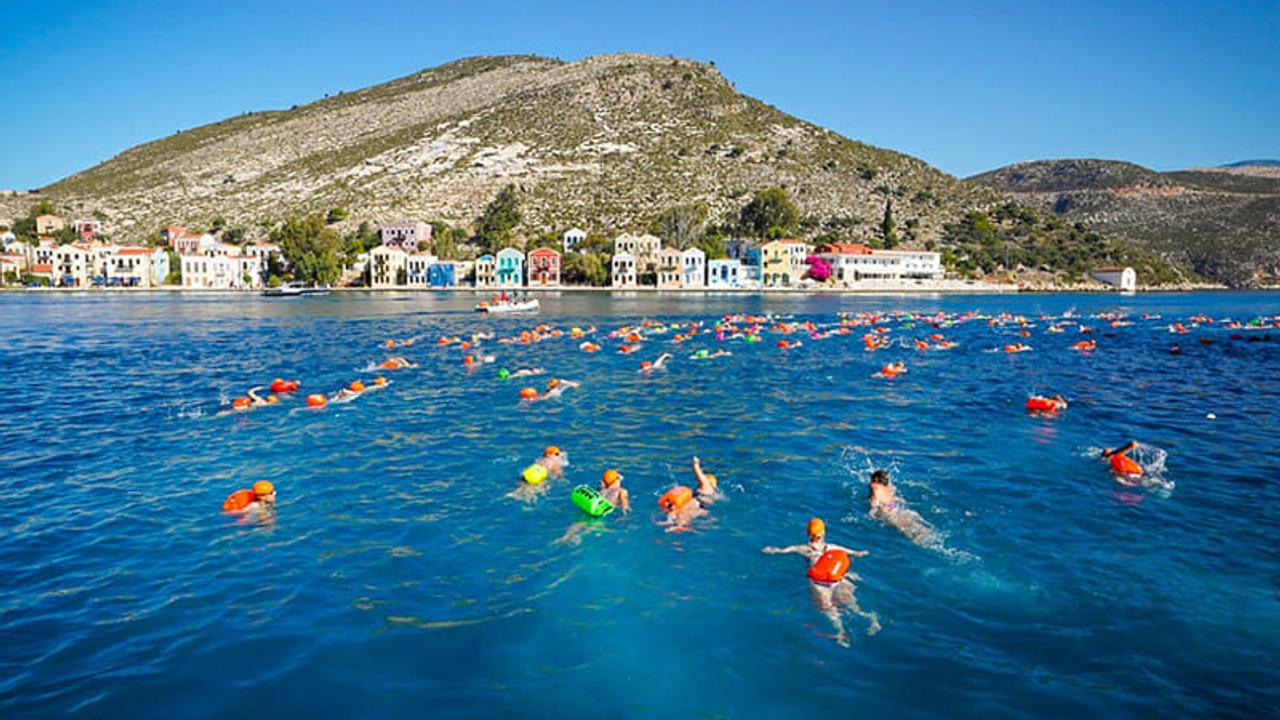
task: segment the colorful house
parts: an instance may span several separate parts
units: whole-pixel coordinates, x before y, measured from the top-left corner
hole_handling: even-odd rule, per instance
[[[791,249],[779,239],[757,245],[752,249],[751,258],[756,262],[751,263],[759,268],[762,287],[788,287],[792,284],[791,261]]]
[[[101,221],[94,218],[83,218],[75,221],[73,226],[77,237],[83,240],[92,240],[96,235],[101,234],[103,226]]]
[[[456,287],[457,283],[456,278],[456,270],[453,262],[446,261],[435,263],[428,268],[428,286],[434,288],[439,288]]]
[[[657,271],[657,284],[658,288],[673,289],[681,288],[683,284],[682,252],[673,248],[665,248],[658,252]]]
[[[496,283],[499,288],[521,288],[524,275],[524,254],[520,251],[513,248],[504,248],[496,254]]]
[[[558,287],[560,284],[562,257],[560,253],[550,248],[540,248],[528,253],[528,287]]]
[[[45,235],[54,233],[60,231],[65,228],[65,220],[59,216],[46,214],[36,217],[36,231],[38,235]]]
[[[734,259],[713,259],[707,262],[707,287],[713,289],[735,289],[741,287],[741,277],[742,264],[740,260]]]
[[[433,226],[420,221],[407,220],[401,222],[385,225],[380,228],[380,238],[383,245],[400,248],[411,254],[431,245]]]

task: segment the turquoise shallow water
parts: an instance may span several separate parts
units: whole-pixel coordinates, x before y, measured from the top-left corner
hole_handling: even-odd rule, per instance
[[[792,717],[821,712],[873,713],[877,717],[1255,717],[1280,713],[1280,463],[1277,459],[1280,331],[1225,325],[1280,314],[1280,296],[1259,294],[989,297],[547,296],[536,318],[478,318],[473,295],[342,295],[285,301],[253,297],[0,294],[0,362],[10,377],[0,417],[0,717],[232,717]],[[761,343],[654,335],[628,356],[606,332],[641,320],[712,323],[726,313],[775,314],[833,327],[842,312],[980,314],[939,328],[904,317],[883,322],[893,347],[866,352],[861,329],[822,340],[766,332]],[[801,543],[810,516],[825,517],[830,540],[872,553],[854,561],[860,604],[884,625],[871,637],[862,618],[846,617],[852,646],[842,648],[808,598],[802,558],[761,554],[761,546]],[[224,414],[233,398],[276,377],[301,379],[304,391],[332,393],[355,378],[369,381],[389,354],[404,354],[420,367],[386,372],[393,384],[349,403],[311,411],[296,397],[244,414]],[[483,343],[497,362],[467,372],[458,347],[438,348],[435,338],[491,331],[507,336],[535,325],[597,327],[601,353],[584,354],[568,336],[528,345]],[[675,482],[690,483],[693,454],[718,476],[727,496],[687,532],[664,532],[656,499]],[[890,468],[900,495],[939,531],[943,546],[922,548],[867,514],[867,478],[874,467]],[[582,516],[568,500],[572,484],[595,484],[606,467],[622,469],[636,511],[612,516],[574,543],[556,543]],[[531,504],[504,496],[547,443],[569,452],[568,476]],[[218,511],[228,493],[262,479],[276,483],[280,502],[273,522],[241,522]],[[582,384],[555,401],[520,403],[521,381],[498,381],[495,370],[539,365]],[[1132,438],[1142,442],[1152,481],[1130,489],[1111,480],[1096,453]],[[1072,407],[1057,418],[1030,417],[1022,407],[1030,394],[1062,392]],[[1097,332],[1046,332],[1067,313]],[[904,360],[909,372],[889,381],[872,375],[889,360]],[[959,344],[951,350],[913,348],[935,332]],[[645,376],[636,367],[670,350],[670,367]],[[691,353],[724,347],[733,356],[694,362]],[[1111,328],[1097,313],[1123,313],[1132,324]],[[1004,313],[1026,317],[1029,327],[986,319]],[[1020,340],[1035,350],[1014,355],[998,349]],[[1087,337],[1099,343],[1092,354],[1069,349]],[[775,347],[781,337],[804,341],[791,351]],[[386,339],[421,339],[388,352]]]

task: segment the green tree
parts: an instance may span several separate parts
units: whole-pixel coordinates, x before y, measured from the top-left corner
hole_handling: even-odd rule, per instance
[[[222,236],[222,242],[233,245],[242,245],[246,243],[247,231],[244,227],[238,226],[226,230]]]
[[[209,234],[218,234],[226,225],[226,220],[222,217],[214,217],[209,230]]]
[[[893,249],[898,243],[892,210],[892,200],[887,198],[884,214],[881,225],[884,247],[886,249]]]
[[[541,248],[559,249],[560,241],[559,236],[552,232],[543,232],[531,239],[526,246],[526,250],[530,251]]]
[[[569,252],[565,258],[564,280],[565,284],[599,286],[605,286],[609,276],[608,263],[603,255],[592,253]]]
[[[793,232],[798,224],[800,216],[799,210],[782,188],[775,187],[756,192],[752,200],[739,213],[739,227],[744,234],[755,237],[767,237],[772,228],[778,228],[784,235]]]
[[[685,249],[697,243],[705,235],[708,212],[707,206],[702,203],[693,203],[674,206],[663,212],[654,223],[654,231],[663,241],[665,245],[679,249]]]
[[[340,222],[348,217],[348,213],[344,208],[336,207],[328,211],[325,218],[326,224],[334,224]]]
[[[280,246],[284,257],[293,267],[295,279],[305,282],[321,284],[334,284],[339,280],[341,273],[339,254],[342,248],[342,240],[333,230],[325,226],[323,218],[318,214],[304,218],[294,217],[286,221],[277,229],[271,233],[271,241]]]
[[[485,209],[477,224],[477,237],[485,252],[495,253],[499,250],[510,246],[512,242],[512,231],[521,222],[520,201],[514,184],[510,184],[501,189]]]
[[[717,231],[706,234],[701,240],[700,247],[705,254],[707,260],[727,258],[727,252],[724,235]]]

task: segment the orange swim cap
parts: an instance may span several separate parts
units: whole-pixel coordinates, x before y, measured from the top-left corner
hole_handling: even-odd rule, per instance
[[[563,454],[561,449],[555,446],[547,446],[544,451],[544,457],[551,457]]]
[[[379,376],[374,381],[375,385],[381,386],[386,384],[387,382],[386,378]]]
[[[253,492],[256,497],[263,497],[271,494],[275,492],[273,484],[268,481],[257,481],[253,487]]]
[[[548,383],[548,389],[553,389],[557,387],[560,383],[559,379],[555,378],[551,378]]]
[[[232,405],[233,408],[248,408],[252,403],[251,399],[246,396],[242,396],[233,400]]]
[[[812,538],[825,534],[825,524],[820,518],[814,518],[809,521],[807,528],[808,535]]]
[[[538,393],[535,388],[527,387],[520,389],[519,394],[520,398],[532,398],[537,397]]]
[[[603,482],[605,486],[611,486],[620,482],[622,478],[621,474],[616,469],[607,469],[603,475]]]
[[[273,404],[278,402],[278,397],[275,395],[270,395],[265,399],[269,404]]]
[[[349,387],[349,390],[353,392],[362,392],[365,390],[365,386],[363,382],[358,380],[352,382]]]

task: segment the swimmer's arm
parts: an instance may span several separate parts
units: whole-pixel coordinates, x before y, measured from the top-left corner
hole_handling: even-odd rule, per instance
[[[619,495],[620,507],[624,514],[630,511],[629,494],[625,489],[620,489]]]
[[[827,543],[827,550],[841,550],[854,557],[865,557],[869,555],[869,551],[863,550],[857,550],[831,543]]]
[[[1102,452],[1102,458],[1108,458],[1114,455],[1123,454],[1131,451],[1137,448],[1138,444],[1136,441],[1131,440],[1122,447],[1115,449],[1107,449]]]
[[[770,554],[803,553],[808,549],[808,545],[794,545],[781,548],[772,546],[768,546],[762,549],[763,553]]]
[[[257,393],[265,389],[265,386],[258,386],[248,390],[246,394],[254,405],[266,404],[266,401],[260,397]]]

